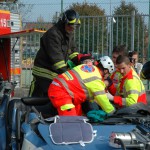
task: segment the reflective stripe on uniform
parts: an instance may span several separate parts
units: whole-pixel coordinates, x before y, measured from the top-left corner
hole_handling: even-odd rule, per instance
[[[137,83],[136,89],[131,90],[133,89],[131,89],[129,90],[125,88],[123,88],[124,92],[122,100],[122,105],[125,106],[130,106],[130,105],[138,102],[138,98],[144,94],[145,94],[145,90],[141,80],[140,79],[136,74],[133,74],[133,77],[136,78],[135,83],[136,85]],[[132,84],[134,84],[133,81]],[[139,85],[138,83],[139,81]]]
[[[78,55],[80,53],[77,52],[75,52],[70,55],[69,56],[70,59],[72,59]]]
[[[71,109],[75,107],[73,104],[64,104],[66,105],[62,105],[60,108],[62,111]]]
[[[65,67],[67,67],[67,65],[66,65],[64,60],[61,61],[54,64],[54,65],[56,68],[57,69]]]
[[[122,106],[127,106],[126,102],[126,98],[122,98]]]
[[[76,23],[81,24],[81,23],[80,19],[76,19],[75,17],[75,19],[68,22],[70,24]]]
[[[136,90],[131,90],[125,93],[128,95],[133,94],[138,94],[138,96],[140,92]]]
[[[36,78],[34,76],[33,78],[33,82],[32,80],[29,93],[29,97],[31,97],[35,87]]]
[[[84,79],[82,79],[80,74],[78,74],[80,73],[75,70],[72,70],[74,74],[75,74],[78,79],[81,86],[84,91],[85,94],[88,100],[90,100],[94,98],[93,95],[90,95],[87,88],[86,88],[85,84],[86,84],[95,80],[102,80],[102,78],[98,77],[99,76],[88,77]],[[98,75],[100,76],[100,74],[98,71]]]
[[[126,91],[124,88],[124,90],[126,94],[125,96],[127,96],[131,94],[138,94],[140,96],[145,93],[145,90],[144,90],[140,79],[138,79],[140,78],[135,75],[132,76],[134,77],[139,81],[140,85],[140,91],[133,89],[135,90]]]
[[[73,92],[69,89],[68,85],[64,79],[57,77],[56,78],[57,80],[61,82],[71,97],[74,98],[74,96]]]
[[[94,80],[98,80],[96,79],[101,80],[103,79],[100,78],[95,76],[90,78],[84,79],[83,78],[83,82],[86,83],[90,82]]]
[[[91,98],[86,87],[84,84],[84,82],[78,73],[74,70],[71,71],[74,73],[78,80],[80,85],[82,88],[84,92],[84,93],[89,101],[89,99],[92,99],[92,96]]]
[[[94,92],[94,96],[106,94],[107,93],[103,90],[101,91]]]
[[[57,76],[58,74],[47,69],[38,67],[36,66],[34,66],[32,70],[34,75],[47,78],[47,79],[51,79],[51,80]]]

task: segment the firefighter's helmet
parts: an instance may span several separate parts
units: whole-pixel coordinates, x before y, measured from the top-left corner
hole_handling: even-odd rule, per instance
[[[102,64],[103,68],[108,69],[109,73],[113,73],[114,71],[114,64],[109,56],[102,56],[104,57],[100,57],[99,62]]]
[[[150,61],[149,61],[144,64],[140,74],[140,76],[143,80],[144,79],[150,80]]]
[[[80,25],[81,23],[80,19],[79,18],[79,14],[74,10],[72,9],[68,9],[70,10],[66,10],[63,14],[62,16],[62,20],[65,24],[70,25]]]

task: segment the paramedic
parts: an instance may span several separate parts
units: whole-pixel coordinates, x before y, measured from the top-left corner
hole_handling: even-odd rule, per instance
[[[116,65],[116,60],[119,55],[123,56],[127,56],[127,49],[125,45],[117,45],[119,46],[115,46],[113,49],[112,54],[112,60],[114,64],[115,68],[115,70],[110,76],[111,79],[115,86],[117,86],[119,83],[121,76],[120,72],[117,70]]]
[[[93,65],[82,64],[75,67],[71,70],[67,71],[64,73],[55,78],[49,87],[48,92],[49,97],[53,105],[57,110],[59,115],[68,116],[75,116],[82,115],[82,109],[81,104],[87,100],[89,101],[92,100],[96,101],[96,102],[102,109],[104,111],[109,114],[110,114],[114,113],[115,109],[111,103],[109,101],[105,92],[105,84],[102,79],[101,70],[100,72],[101,67],[98,63],[98,67],[97,67]]]
[[[130,61],[128,57],[126,56],[121,56],[121,55],[117,57],[116,62],[117,70],[121,73],[122,77],[120,81],[120,82],[116,88],[113,83],[109,88],[109,92],[110,90],[111,94],[108,94],[108,98],[118,107],[120,108],[121,107],[131,106],[132,105],[139,102],[146,104],[147,104],[147,102],[145,90],[144,86],[142,82],[136,72],[132,69]],[[112,96],[113,95],[115,96]]]
[[[144,79],[150,80],[150,61],[149,61],[144,64],[140,74],[140,76],[143,80]]]

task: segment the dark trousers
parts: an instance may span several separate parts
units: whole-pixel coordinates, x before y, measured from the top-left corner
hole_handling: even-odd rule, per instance
[[[31,83],[30,89],[29,92],[29,96],[32,97],[48,97],[48,89],[52,81],[52,80],[45,79],[36,77],[34,77],[32,82]]]
[[[31,83],[30,89],[29,92],[29,97],[48,97],[48,89],[52,81],[53,80],[49,80],[41,78],[34,77],[32,82]],[[52,104],[50,100],[49,103],[45,105],[41,106],[35,106],[36,109],[40,112],[41,112],[44,118],[54,116],[58,114],[57,111]]]

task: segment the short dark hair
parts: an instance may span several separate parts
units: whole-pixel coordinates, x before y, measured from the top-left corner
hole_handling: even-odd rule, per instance
[[[127,48],[125,45],[117,45],[119,46],[115,46],[113,49],[112,53],[118,53],[116,54],[127,56],[128,55]]]
[[[116,64],[119,64],[124,63],[128,65],[129,63],[130,65],[130,61],[128,57],[126,56],[119,55],[116,60]]]
[[[138,55],[138,52],[136,51],[129,51],[128,54],[129,57],[132,57],[134,55]]]
[[[138,55],[138,52],[136,51],[129,51],[128,54],[129,59],[131,63],[135,63],[135,59],[132,58],[134,54],[135,55]]]

